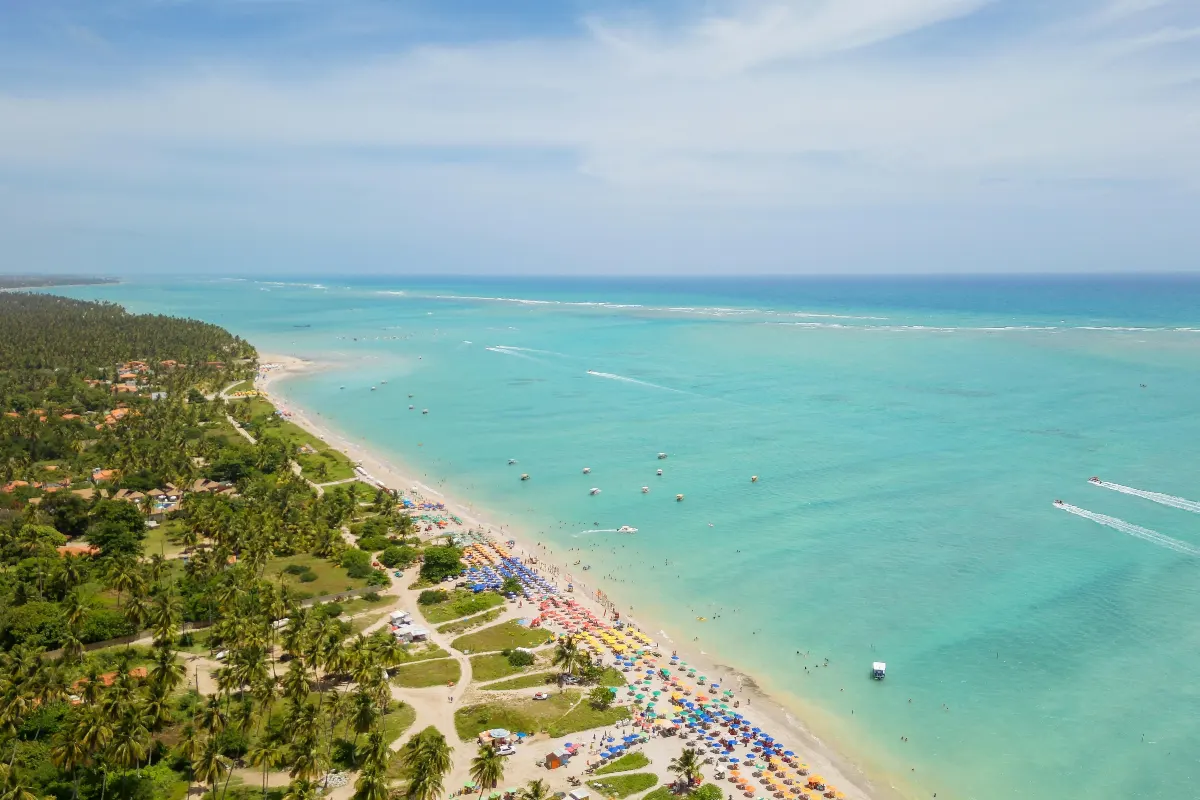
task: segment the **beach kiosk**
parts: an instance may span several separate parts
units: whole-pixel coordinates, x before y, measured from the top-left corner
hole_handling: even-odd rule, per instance
[[[885,678],[886,668],[886,662],[873,662],[872,669],[872,678],[876,680],[882,680]]]
[[[561,747],[554,750],[547,755],[545,759],[546,769],[552,769],[568,766],[568,762],[572,754],[566,747]]]

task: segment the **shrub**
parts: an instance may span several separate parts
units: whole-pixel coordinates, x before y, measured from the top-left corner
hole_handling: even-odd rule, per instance
[[[299,575],[311,571],[311,569],[308,565],[300,564],[291,564],[284,568],[285,573],[293,575]]]
[[[99,642],[129,635],[136,632],[135,626],[120,612],[110,609],[97,608],[89,611],[83,619],[79,636],[80,640],[85,643]]]
[[[373,570],[371,564],[371,558],[369,554],[361,550],[348,550],[342,555],[341,562],[341,566],[346,570],[349,577],[354,578],[364,578],[371,574]]]
[[[411,546],[397,545],[390,545],[379,555],[379,562],[390,568],[405,568],[414,563],[417,559],[419,554],[417,550]]]
[[[335,618],[340,616],[343,612],[343,607],[337,602],[320,603],[313,607],[314,614],[321,617]]]
[[[367,577],[367,586],[388,587],[391,585],[391,578],[384,572],[380,570],[372,569],[371,573]]]
[[[452,546],[431,546],[425,548],[423,552],[424,559],[420,573],[421,578],[428,581],[439,581],[462,572],[461,558],[463,553],[459,548]]]
[[[299,577],[299,581],[305,583],[313,582],[317,580],[317,575],[311,571],[307,571],[300,574]]]
[[[357,547],[361,550],[369,552],[374,552],[382,550],[389,547],[391,543],[390,540],[382,536],[364,536],[358,540]]]
[[[535,659],[533,654],[527,651],[514,649],[506,653],[508,663],[514,667],[525,667],[530,666],[534,663]]]
[[[239,758],[247,752],[249,746],[246,736],[234,728],[226,728],[217,736],[217,745],[221,753],[228,757],[235,758]]]
[[[420,593],[417,601],[419,605],[432,605],[444,602],[449,599],[449,593],[444,590],[425,590]]]
[[[371,591],[362,595],[362,599],[368,602],[378,602],[380,598],[379,592]]]

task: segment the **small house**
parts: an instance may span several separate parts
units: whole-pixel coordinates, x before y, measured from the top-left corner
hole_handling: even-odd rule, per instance
[[[545,762],[547,769],[554,769],[567,766],[572,753],[566,747],[560,747],[550,752],[545,758]]]

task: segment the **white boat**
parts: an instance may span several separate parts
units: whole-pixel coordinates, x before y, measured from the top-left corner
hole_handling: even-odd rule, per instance
[[[667,459],[668,455],[667,453],[660,452],[657,456],[658,460],[663,460]]]
[[[525,481],[529,480],[531,475],[527,474],[522,474],[520,480]]]
[[[581,470],[583,474],[588,474],[592,471],[590,467],[585,467]]]
[[[513,465],[517,464],[517,460],[515,459],[509,459],[508,461],[508,465]]]
[[[649,493],[651,489],[647,486],[643,486],[642,489],[642,493]]]
[[[656,473],[658,476],[662,476],[663,475],[663,471],[662,469],[658,469],[656,472]]]
[[[680,502],[684,500],[684,495],[682,494],[677,494],[675,498],[677,502]]]
[[[382,385],[386,385],[387,383],[387,381],[386,380],[382,380],[381,383]]]
[[[415,406],[410,404],[409,409],[410,410],[414,410],[415,408]]]
[[[376,391],[376,387],[375,386],[371,386],[370,389],[372,391]]]
[[[590,491],[589,493],[592,495],[597,495],[601,493],[601,489],[593,487]]]
[[[617,532],[623,534],[633,534],[638,532],[638,528],[625,525],[620,527]]]
[[[422,414],[428,414],[429,412],[429,410],[427,409],[423,409],[422,412]]]
[[[882,680],[885,678],[886,670],[886,662],[873,662],[872,669],[872,677],[876,680]]]

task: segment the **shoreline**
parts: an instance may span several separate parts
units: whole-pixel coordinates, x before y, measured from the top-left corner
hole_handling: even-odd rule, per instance
[[[488,520],[505,517],[486,509],[482,510],[462,498],[411,477],[417,472],[404,462],[397,463],[363,444],[354,443],[341,431],[321,421],[287,397],[279,384],[301,375],[337,368],[338,364],[313,361],[277,353],[259,353],[259,365],[274,365],[273,369],[258,372],[253,386],[278,408],[286,410],[291,421],[345,454],[367,474],[357,473],[360,479],[373,479],[392,489],[438,498],[469,527],[482,530],[499,540],[512,539],[517,544],[512,550],[538,559],[538,566],[554,583],[568,582],[583,590],[573,596],[600,616],[617,608],[623,617],[663,644],[662,650],[673,650],[707,675],[721,675],[722,681],[735,680],[744,694],[760,703],[757,707],[747,702],[750,713],[764,721],[766,727],[786,734],[791,746],[813,767],[841,789],[848,800],[898,800],[917,796],[915,789],[896,787],[893,776],[869,776],[856,762],[823,740],[805,725],[802,718],[813,715],[797,694],[792,707],[762,687],[770,682],[696,648],[678,649],[675,639],[665,633],[666,626],[628,614],[628,605],[574,575],[566,565],[570,560],[547,545],[531,546],[531,538],[515,524],[497,524]],[[597,592],[608,603],[597,600]]]

